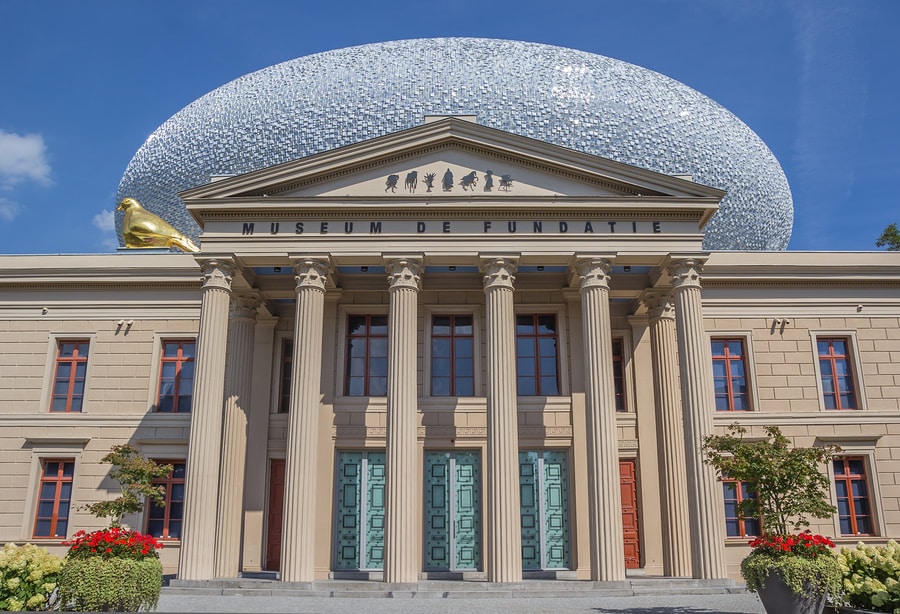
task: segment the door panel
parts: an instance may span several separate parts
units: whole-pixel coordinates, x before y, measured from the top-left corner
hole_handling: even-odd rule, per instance
[[[365,569],[382,569],[384,558],[384,532],[385,520],[384,516],[385,498],[385,454],[370,452],[367,456],[367,471],[366,532],[365,536],[366,552]]]
[[[538,452],[520,452],[519,456],[520,470],[519,468],[520,492],[523,570],[538,570],[542,568],[541,520],[540,515],[540,503],[538,477]]]
[[[427,452],[425,456],[425,568],[435,570],[464,570],[478,569],[481,561],[480,482],[480,458],[477,452]]]
[[[564,569],[569,567],[569,553],[567,452],[539,451],[531,451],[519,453],[523,570]]]
[[[282,535],[284,480],[284,459],[272,459],[270,463],[269,486],[269,495],[267,513],[266,561],[265,569],[269,571],[279,571]]]
[[[619,463],[623,529],[625,565],[627,569],[635,569],[640,568],[640,540],[636,480],[636,464],[634,460],[621,460]]]
[[[361,538],[360,519],[362,504],[362,460],[365,453],[355,452],[341,452],[338,456],[338,477],[336,487],[336,507],[334,568],[338,570],[353,570],[360,568],[359,551]]]

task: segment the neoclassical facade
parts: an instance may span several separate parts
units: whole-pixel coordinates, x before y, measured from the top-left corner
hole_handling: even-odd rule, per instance
[[[406,583],[425,577],[514,582],[534,576],[616,582],[631,574],[708,579],[732,578],[758,525],[735,515],[745,485],[720,479],[701,460],[702,439],[737,421],[756,435],[777,424],[797,445],[838,444],[843,449],[827,467],[837,514],[813,528],[845,544],[900,538],[900,256],[891,253],[711,252],[703,250],[704,229],[726,194],[720,190],[479,125],[470,118],[443,117],[414,128],[192,188],[180,195],[202,232],[199,254],[127,249],[99,256],[0,256],[0,493],[0,541],[38,542],[58,549],[76,531],[100,526],[81,507],[116,492],[100,459],[114,443],[132,443],[146,456],[172,464],[165,508],[151,506],[126,521],[165,540],[165,569],[186,581],[271,572],[285,582],[309,582],[326,578],[365,578]]]

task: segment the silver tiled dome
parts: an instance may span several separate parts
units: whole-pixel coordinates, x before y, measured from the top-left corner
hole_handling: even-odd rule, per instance
[[[395,41],[341,49],[298,58],[245,75],[204,95],[171,117],[148,138],[131,160],[118,187],[118,199],[130,195],[195,239],[200,231],[176,193],[208,182],[212,175],[244,173],[418,125],[426,114],[475,114],[481,124],[667,174],[688,174],[697,182],[728,191],[720,209],[707,227],[704,248],[723,250],[785,250],[794,221],[791,192],[780,164],[760,138],[734,115],[704,95],[661,74],[616,59],[551,45],[492,39],[442,38]]]

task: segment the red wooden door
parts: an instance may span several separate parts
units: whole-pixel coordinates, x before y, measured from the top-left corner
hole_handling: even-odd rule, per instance
[[[266,559],[265,569],[269,571],[280,571],[280,565],[284,487],[284,459],[271,459],[270,464],[270,474],[269,495],[267,513],[267,526]]]
[[[627,569],[633,569],[640,568],[640,544],[636,481],[636,471],[635,460],[619,460],[624,545],[625,565]]]

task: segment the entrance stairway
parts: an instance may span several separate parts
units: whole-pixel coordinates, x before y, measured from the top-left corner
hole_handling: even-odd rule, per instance
[[[220,579],[205,581],[191,581],[173,580],[163,590],[163,595],[196,595],[301,597],[435,599],[446,598],[549,598],[586,597],[617,597],[647,595],[698,594],[722,594],[746,592],[744,585],[733,580],[700,580],[684,578],[654,578],[628,578],[620,582],[599,582],[568,580],[525,580],[519,583],[502,584],[476,581],[427,580],[406,584],[348,580],[320,580],[310,583],[285,583],[274,579],[252,578]]]

